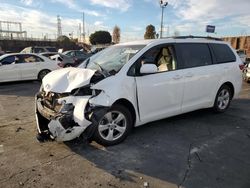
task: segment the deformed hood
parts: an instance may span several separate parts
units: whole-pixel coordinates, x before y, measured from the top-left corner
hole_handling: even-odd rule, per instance
[[[89,84],[91,79],[95,72],[95,70],[79,68],[68,67],[70,68],[65,68],[53,71],[45,76],[42,81],[42,84],[45,92],[49,92],[64,93],[70,92],[74,89],[84,86]]]

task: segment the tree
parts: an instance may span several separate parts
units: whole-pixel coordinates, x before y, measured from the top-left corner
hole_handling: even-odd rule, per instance
[[[59,42],[66,43],[70,43],[70,39],[66,36],[64,35],[60,36],[57,38],[58,43]]]
[[[91,34],[90,37],[90,42],[92,45],[101,44],[107,44],[111,43],[112,38],[109,32],[107,31],[96,31],[96,32]]]
[[[112,34],[113,42],[116,44],[120,42],[120,28],[116,25],[113,30],[113,36]]]
[[[150,26],[149,24],[146,28],[146,31],[144,35],[144,39],[155,39],[156,38],[156,34],[155,27],[154,26],[150,24]]]

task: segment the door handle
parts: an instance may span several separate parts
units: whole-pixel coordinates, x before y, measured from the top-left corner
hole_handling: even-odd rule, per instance
[[[182,78],[183,77],[179,75],[175,75],[173,78],[174,80],[178,80]]]

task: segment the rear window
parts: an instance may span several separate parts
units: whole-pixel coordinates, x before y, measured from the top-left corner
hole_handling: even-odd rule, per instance
[[[47,51],[52,52],[57,52],[57,49],[53,47],[46,47]]]
[[[184,44],[179,44],[177,45],[178,51],[177,49],[178,55],[181,59],[181,61],[179,67],[180,68],[187,68],[203,66],[210,65],[212,64],[212,60],[209,48],[207,44],[193,43],[182,43]]]
[[[236,61],[236,57],[228,45],[224,44],[209,44],[214,54],[215,58],[215,62],[218,63],[223,63],[232,62]]]
[[[33,52],[36,53],[41,53],[46,51],[42,48],[37,48],[37,47],[33,49]]]

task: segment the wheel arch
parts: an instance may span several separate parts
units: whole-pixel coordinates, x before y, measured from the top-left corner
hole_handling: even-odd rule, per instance
[[[51,70],[49,69],[43,69],[39,71],[37,75],[37,79],[39,80],[39,76],[42,71],[47,71],[51,72]]]
[[[235,89],[232,83],[228,81],[224,83],[220,86],[220,88],[224,85],[228,86],[230,89],[232,93],[230,94],[232,94],[231,99],[233,98],[235,93]]]
[[[118,100],[114,102],[112,106],[115,105],[120,104],[118,105],[122,105],[128,109],[132,116],[132,122],[134,127],[136,120],[136,112],[134,107],[132,103],[126,99],[122,98],[123,99],[118,99]]]

